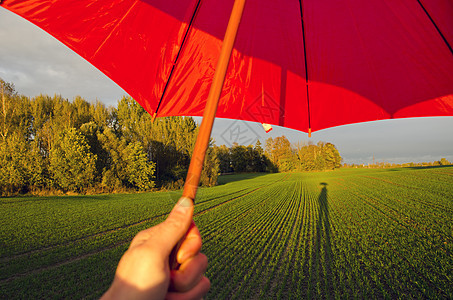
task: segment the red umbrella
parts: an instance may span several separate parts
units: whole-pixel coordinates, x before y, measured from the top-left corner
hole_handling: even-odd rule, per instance
[[[345,124],[392,118],[453,115],[453,2],[449,0],[362,1],[358,0],[331,1],[309,0],[265,1],[247,0],[237,0],[233,10],[233,1],[169,0],[76,0],[39,1],[35,0],[4,0],[2,6],[27,19],[48,32],[86,59],[122,87],[153,116],[187,115],[198,116],[205,114],[190,169],[184,195],[194,198],[204,155],[216,110],[218,117],[239,119],[279,125],[308,132]],[[211,104],[206,104],[210,92]],[[230,26],[226,29],[232,11]]]

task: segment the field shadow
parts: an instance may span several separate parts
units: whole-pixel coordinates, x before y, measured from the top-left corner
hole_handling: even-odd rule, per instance
[[[310,273],[311,288],[310,291],[309,298],[322,296],[323,297],[329,297],[329,296],[333,290],[333,282],[332,284],[333,276],[332,272],[333,264],[333,259],[331,239],[331,229],[329,211],[327,183],[321,182],[322,189],[318,197],[318,217],[316,225],[316,234],[314,237],[314,243],[312,259],[311,263],[312,267]],[[318,295],[321,291],[322,295]]]
[[[415,170],[422,169],[434,169],[445,168],[449,168],[453,167],[453,165],[440,165],[436,166],[420,166],[406,167],[409,169],[417,169]]]
[[[270,173],[241,173],[237,174],[235,173],[231,173],[233,174],[228,174],[220,175],[218,178],[218,185],[223,185],[232,182],[250,179],[252,179],[269,174]]]

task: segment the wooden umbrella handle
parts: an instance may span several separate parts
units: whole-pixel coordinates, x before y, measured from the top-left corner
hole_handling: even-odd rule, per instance
[[[184,187],[183,196],[187,197],[191,199],[195,199],[196,194],[206,153],[208,146],[214,121],[228,66],[242,14],[245,4],[245,0],[235,0],[232,12],[229,21],[223,42],[212,83],[204,111],[202,121],[187,175]]]
[[[218,105],[230,59],[236,36],[241,19],[246,0],[235,0],[226,31],[216,68],[204,111],[202,121],[193,152],[186,179],[183,192],[183,196],[194,200],[196,196],[206,152],[208,148],[212,129]],[[173,250],[170,259],[170,267],[177,268],[176,255],[181,243],[180,241]]]

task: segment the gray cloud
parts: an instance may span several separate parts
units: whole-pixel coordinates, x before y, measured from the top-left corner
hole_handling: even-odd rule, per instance
[[[0,7],[0,39],[2,43],[0,50],[0,77],[7,81],[14,83],[18,92],[27,96],[32,97],[42,93],[50,95],[59,94],[66,98],[71,99],[79,95],[90,101],[97,99],[109,105],[114,105],[123,96],[127,93],[82,58],[51,36],[32,24]]]

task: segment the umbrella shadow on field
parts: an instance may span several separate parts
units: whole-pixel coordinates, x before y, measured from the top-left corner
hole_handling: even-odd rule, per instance
[[[329,211],[327,183],[321,182],[320,184],[322,188],[318,198],[318,216],[316,224],[316,234],[313,238],[313,242],[312,266],[310,272],[311,290],[312,294],[309,296],[316,297],[321,296],[325,297],[331,295],[333,290],[332,282],[333,278],[332,272],[333,262],[331,239],[331,232]],[[319,293],[323,293],[320,296]]]

